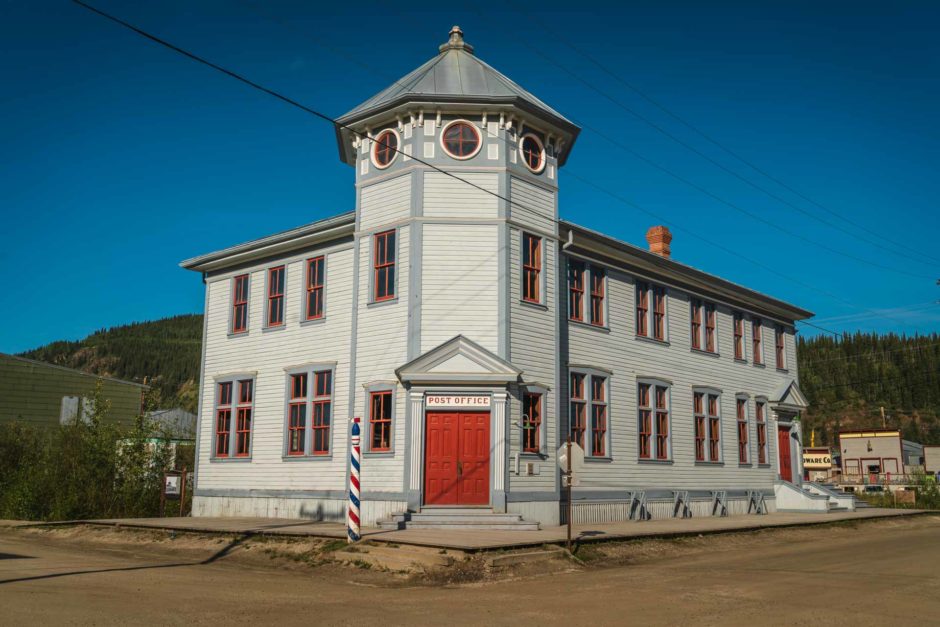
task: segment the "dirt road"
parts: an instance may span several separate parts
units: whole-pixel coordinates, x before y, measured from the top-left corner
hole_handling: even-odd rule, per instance
[[[677,542],[645,542],[602,549],[605,556],[580,571],[454,587],[383,585],[381,573],[364,580],[338,568],[284,569],[224,556],[205,564],[196,564],[214,553],[209,547],[201,555],[182,555],[142,543],[138,548],[90,546],[21,531],[0,532],[0,622],[4,625],[93,624],[405,624],[543,624],[792,625],[841,624],[886,626],[937,624],[940,620],[940,515],[846,525],[715,536]]]

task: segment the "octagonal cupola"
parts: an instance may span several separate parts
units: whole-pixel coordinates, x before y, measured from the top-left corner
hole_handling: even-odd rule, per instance
[[[341,160],[358,168],[358,175],[376,174],[417,159],[445,167],[449,164],[525,167],[531,175],[554,179],[554,169],[564,164],[580,129],[560,113],[476,56],[473,46],[466,42],[461,29],[455,25],[435,57],[337,119],[336,128]]]

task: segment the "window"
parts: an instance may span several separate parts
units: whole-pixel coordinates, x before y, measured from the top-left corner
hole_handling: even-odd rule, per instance
[[[591,399],[592,417],[591,428],[592,438],[591,455],[596,456],[604,456],[606,452],[607,414],[607,406],[605,389],[606,387],[606,377],[591,375],[591,388],[592,392]]]
[[[233,278],[233,294],[232,305],[233,309],[232,320],[232,333],[241,333],[247,331],[248,325],[248,305],[249,283],[249,275],[245,274]]]
[[[737,431],[738,437],[739,463],[744,464],[749,463],[748,419],[748,409],[747,404],[748,402],[746,398],[736,398],[736,405]]]
[[[763,364],[762,341],[762,321],[758,318],[752,318],[752,344],[753,360],[755,364]]]
[[[785,341],[784,330],[780,325],[775,328],[775,346],[776,368],[782,370],[786,368],[785,351]]]
[[[306,312],[305,316],[306,320],[314,320],[322,318],[324,314],[324,291],[325,269],[325,256],[319,256],[306,261]]]
[[[591,309],[591,317],[590,321],[592,325],[599,326],[604,326],[604,306],[606,273],[603,269],[592,266],[590,271],[591,281],[591,291],[590,295]]]
[[[720,462],[720,420],[718,410],[718,395],[700,391],[693,391],[693,411],[695,427],[695,444],[696,462]]]
[[[373,300],[378,302],[395,298],[396,230],[391,230],[373,235],[373,265],[374,275]]]
[[[279,266],[268,270],[267,325],[270,327],[283,325],[284,319],[284,296],[285,266]]]
[[[756,415],[758,458],[758,464],[766,464],[768,459],[767,450],[766,410],[766,405],[764,401],[757,401],[755,405]]]
[[[638,383],[638,411],[639,453],[640,459],[654,459],[664,461],[670,459],[668,386],[662,384],[644,383]]]
[[[572,441],[580,446],[584,449],[584,438],[586,427],[586,404],[584,384],[585,382],[585,375],[581,373],[571,373],[570,378],[570,389],[569,393],[570,405],[570,430]]]
[[[584,321],[584,283],[585,267],[583,263],[575,261],[569,261],[568,268],[569,298],[569,319],[576,321]]]
[[[648,329],[649,307],[649,288],[647,284],[638,282],[636,285],[636,335],[646,337],[649,335]]]
[[[734,359],[741,360],[745,359],[744,350],[744,319],[743,315],[739,313],[735,313],[733,319],[734,341]]]
[[[538,393],[525,393],[523,396],[523,451],[526,453],[533,453],[537,454],[541,452],[541,447],[542,395]]]
[[[541,303],[541,282],[542,260],[542,238],[524,232],[523,237],[523,276],[522,299],[528,302]]]
[[[215,445],[215,456],[221,458],[228,457],[230,452],[230,443],[232,408],[232,392],[233,382],[229,381],[219,383],[217,389],[216,412]]]
[[[249,457],[251,450],[251,431],[253,407],[253,380],[238,380],[238,403],[236,409],[236,440],[235,457]]]
[[[398,152],[399,141],[397,132],[387,129],[379,134],[374,141],[372,155],[374,165],[380,169],[387,168],[394,160]]]
[[[469,159],[476,155],[482,146],[481,137],[474,125],[466,121],[461,120],[450,123],[443,128],[441,140],[445,152],[455,159]]]
[[[387,452],[391,451],[392,396],[392,391],[370,392],[370,452]]]
[[[540,139],[534,134],[528,133],[523,135],[519,145],[519,149],[522,160],[528,169],[534,173],[539,173],[544,169],[545,161],[545,154],[544,147]]]
[[[704,350],[712,353],[716,353],[716,313],[714,305],[702,302],[702,301],[694,298],[691,302],[691,340],[692,348],[698,350]]]
[[[288,431],[287,452],[288,456],[319,455],[328,455],[330,450],[331,405],[332,397],[332,370],[315,370],[310,372],[289,374],[290,399],[288,405]],[[312,387],[307,384],[312,381]]]
[[[665,289],[660,287],[653,287],[653,338],[658,340],[665,341],[665,330],[666,300]]]
[[[303,455],[305,451],[308,384],[308,377],[306,373],[290,375],[290,401],[288,407],[288,455]]]

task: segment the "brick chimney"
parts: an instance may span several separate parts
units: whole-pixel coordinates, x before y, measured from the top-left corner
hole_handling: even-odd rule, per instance
[[[666,258],[670,258],[670,244],[672,240],[672,235],[667,227],[661,225],[651,227],[646,234],[646,238],[649,245],[649,250],[654,253]]]

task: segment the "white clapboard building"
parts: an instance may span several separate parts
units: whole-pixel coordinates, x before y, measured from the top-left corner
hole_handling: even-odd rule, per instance
[[[564,492],[555,454],[569,432],[586,459],[573,494],[573,519],[586,522],[665,516],[826,509],[828,500],[801,483],[799,411],[807,405],[798,385],[794,324],[811,313],[670,259],[670,232],[661,226],[648,229],[649,250],[636,247],[558,217],[559,173],[574,148],[579,129],[565,117],[478,58],[455,26],[437,56],[340,118],[335,126],[340,159],[355,169],[355,210],[183,262],[182,267],[202,273],[207,291],[193,514],[204,516],[265,516],[342,520],[346,506],[351,420],[362,418],[362,522],[471,520],[555,524],[564,518]]]

